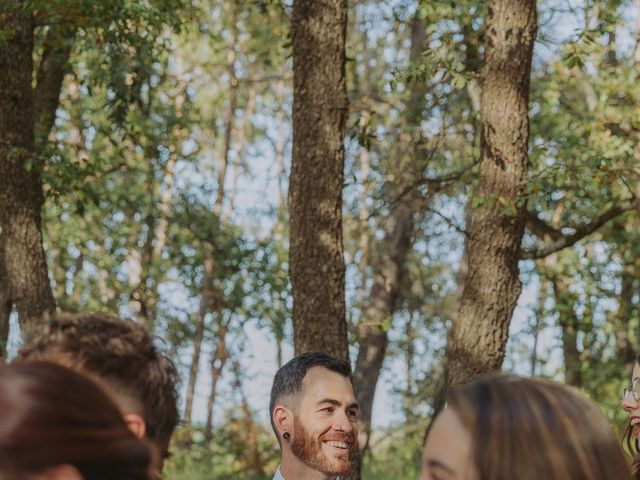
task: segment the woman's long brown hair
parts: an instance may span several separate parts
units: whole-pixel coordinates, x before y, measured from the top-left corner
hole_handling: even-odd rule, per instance
[[[529,480],[613,480],[623,480],[632,479],[630,469],[621,447],[609,423],[595,404],[578,391],[565,385],[543,380],[525,379],[512,376],[492,375],[463,386],[454,387],[449,391],[448,404],[471,433],[473,445],[473,459],[481,480],[508,479]]]

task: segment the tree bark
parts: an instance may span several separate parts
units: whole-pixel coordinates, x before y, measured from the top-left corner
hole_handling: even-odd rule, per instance
[[[640,71],[640,0],[635,0],[634,4],[636,12],[635,39],[636,41],[633,53],[633,60],[636,71]]]
[[[377,255],[377,260],[373,268],[373,283],[368,296],[369,302],[363,313],[358,329],[358,335],[361,339],[353,379],[359,406],[359,439],[360,453],[355,459],[350,478],[354,480],[361,478],[362,460],[369,446],[373,402],[378,379],[382,368],[388,345],[388,333],[395,310],[401,282],[405,269],[405,261],[413,243],[414,233],[414,216],[421,203],[416,185],[422,176],[414,141],[410,135],[403,132],[398,140],[399,157],[396,166],[397,183],[392,190],[398,195],[385,222],[385,234]],[[413,83],[406,107],[406,122],[408,131],[412,131],[420,124],[424,102],[425,86]],[[417,13],[412,23],[410,61],[416,61],[422,52],[426,41],[426,26]]]
[[[58,23],[50,26],[44,41],[44,48],[41,61],[38,69],[34,108],[35,112],[35,139],[37,148],[40,153],[46,147],[49,135],[54,126],[57,111],[59,104],[59,99],[65,75],[70,71],[69,61],[75,38],[77,26],[72,24]]]
[[[193,403],[197,378],[199,371],[199,367],[202,345],[204,338],[206,314],[209,309],[210,302],[212,301],[211,294],[211,289],[204,286],[199,306],[199,309],[194,327],[194,349],[189,370],[185,400],[185,408],[183,417],[186,424],[190,424],[191,422]],[[212,278],[213,260],[209,258],[205,260],[204,269],[205,269],[204,276],[205,280]]]
[[[558,314],[558,323],[562,332],[562,345],[564,360],[565,383],[577,387],[582,387],[581,358],[581,353],[578,347],[578,333],[580,329],[580,320],[576,314],[575,307],[578,302],[578,296],[570,290],[571,280],[561,267],[562,263],[557,253],[545,258],[544,273],[551,283],[554,296],[555,307]]]
[[[344,290],[345,272],[342,237],[342,189],[344,181],[344,134],[348,104],[345,73],[345,47],[347,20],[347,0],[295,0],[293,6],[292,32],[293,44],[294,95],[293,106],[293,149],[289,196],[290,226],[290,274],[293,298],[294,345],[296,353],[319,350],[343,359],[349,359]]]
[[[487,23],[485,64],[483,70],[481,159],[478,197],[483,203],[473,211],[469,228],[468,267],[457,316],[450,332],[447,355],[447,385],[465,383],[477,375],[500,368],[504,357],[510,320],[521,290],[518,263],[524,227],[525,192],[528,156],[528,101],[532,53],[536,32],[536,0],[494,0],[489,2]]]
[[[32,87],[34,35],[34,22],[31,16],[21,11],[20,2],[12,1],[13,10],[0,12],[0,30],[11,33],[0,49],[0,99],[0,199],[0,226],[2,230],[4,259],[9,287],[9,296],[16,306],[23,328],[28,329],[38,317],[55,311],[55,303],[48,275],[46,260],[42,244],[41,221],[41,210],[44,200],[40,175],[41,167],[35,154],[34,111],[34,93]]]
[[[215,282],[216,265],[212,252],[207,252],[204,261],[204,273],[202,283],[202,290],[198,314],[194,327],[194,353],[189,373],[185,403],[185,422],[190,423],[195,386],[199,372],[199,365],[206,324],[206,314],[213,309],[218,310],[220,305],[219,295],[216,291]],[[237,26],[238,4],[234,0],[233,5],[231,24],[231,31],[227,69],[229,73],[229,86],[230,94],[225,126],[221,155],[221,163],[218,175],[218,188],[213,207],[214,221],[220,222],[225,195],[225,186],[230,156],[232,134],[235,122],[235,113],[238,91],[238,82],[235,67],[235,52],[237,45]]]
[[[614,318],[617,358],[625,365],[632,365],[637,354],[631,339],[636,336],[637,332],[632,331],[634,324],[634,317],[637,317],[636,305],[633,300],[634,295],[637,290],[637,282],[635,268],[632,262],[624,262],[621,274],[621,291],[618,297],[618,308],[613,318]]]
[[[536,375],[538,360],[538,346],[540,338],[540,334],[543,326],[546,311],[547,289],[547,282],[544,278],[540,278],[540,284],[538,302],[535,314],[535,318],[532,332],[534,339],[530,357],[530,376],[532,377]]]
[[[262,457],[259,444],[258,434],[249,403],[242,384],[242,380],[241,367],[239,362],[235,360],[232,367],[235,376],[234,387],[241,397],[241,408],[243,416],[244,432],[246,435],[246,441],[248,448],[248,452],[249,456],[248,461],[249,466],[255,478],[263,478],[266,476],[265,471],[265,463]]]
[[[207,406],[207,417],[205,425],[205,440],[210,442],[213,438],[213,421],[215,400],[217,393],[217,386],[229,356],[229,352],[226,345],[226,335],[231,318],[231,314],[224,317],[219,315],[221,322],[216,336],[218,340],[214,351],[212,354],[210,363],[211,377],[211,386]]]

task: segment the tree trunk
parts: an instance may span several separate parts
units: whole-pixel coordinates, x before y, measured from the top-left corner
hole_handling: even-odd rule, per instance
[[[411,140],[409,136],[403,134],[398,141],[404,151],[400,155],[396,171],[401,172],[394,190],[400,194],[397,200],[393,203],[391,212],[385,224],[385,236],[381,244],[378,259],[373,269],[373,283],[369,296],[369,302],[363,313],[358,329],[361,340],[354,375],[354,385],[360,408],[359,422],[360,434],[359,439],[360,451],[354,460],[354,466],[349,478],[358,480],[361,476],[362,460],[369,446],[373,400],[377,383],[388,345],[388,333],[395,309],[406,257],[412,245],[414,230],[414,215],[417,205],[417,193],[415,185],[420,175],[420,169],[416,164],[416,155],[412,144],[407,144],[407,140]],[[410,99],[407,105],[406,121],[410,130],[418,126],[422,116],[422,108],[425,91],[423,86],[412,84]],[[423,21],[416,15],[412,24],[410,61],[416,61],[423,50],[426,38],[426,29]]]
[[[203,340],[204,338],[206,314],[208,310],[211,301],[209,288],[203,286],[203,290],[199,306],[199,310],[194,328],[194,349],[190,366],[185,399],[185,408],[183,417],[186,424],[191,424],[193,402],[195,391],[195,387],[199,370],[199,365]],[[206,259],[204,266],[205,271],[204,276],[205,281],[212,278],[213,263],[212,259]]]
[[[58,23],[50,26],[45,39],[42,57],[38,70],[34,107],[35,111],[35,140],[38,151],[42,152],[48,142],[48,137],[55,124],[56,113],[59,105],[59,100],[64,78],[70,69],[69,60],[74,43],[77,27],[71,24]]]
[[[518,263],[521,242],[524,230],[525,193],[528,156],[528,100],[532,52],[536,33],[536,0],[494,0],[489,2],[487,23],[485,64],[483,68],[483,88],[481,105],[482,128],[479,189],[477,198],[482,202],[473,212],[469,226],[468,267],[457,316],[450,334],[447,355],[447,385],[465,383],[477,375],[500,368],[504,357],[510,320],[521,290]]]
[[[342,189],[344,181],[344,133],[348,104],[345,73],[345,47],[347,20],[347,0],[295,0],[293,6],[292,32],[293,44],[294,95],[293,108],[293,149],[289,196],[290,226],[290,274],[293,297],[294,344],[296,353],[319,350],[343,359],[349,359],[344,290],[345,272],[342,237]]]
[[[640,71],[640,0],[635,0],[634,5],[635,5],[636,15],[635,36],[636,42],[634,47],[633,56],[633,60],[636,71]]]
[[[532,332],[534,339],[530,357],[530,376],[532,377],[536,375],[536,369],[538,362],[538,347],[540,336],[544,321],[546,311],[547,289],[547,281],[541,277],[540,282],[538,304],[535,313],[535,318]]]
[[[204,273],[202,283],[202,290],[198,315],[195,325],[194,344],[194,353],[190,367],[185,404],[185,413],[184,418],[187,423],[191,422],[192,403],[199,369],[200,356],[206,327],[206,315],[212,308],[219,309],[218,295],[215,289],[215,277],[216,267],[212,252],[206,252],[204,263]],[[213,207],[213,211],[216,223],[220,221],[224,202],[226,178],[230,157],[231,141],[235,120],[235,113],[238,91],[238,82],[235,70],[235,54],[237,39],[237,23],[238,5],[234,0],[232,9],[231,32],[227,68],[229,72],[229,87],[230,93],[221,156],[221,165],[218,174],[218,188]]]
[[[404,412],[405,422],[406,426],[415,425],[416,420],[415,409],[416,382],[414,376],[415,352],[416,331],[415,318],[416,312],[412,309],[407,315],[405,330],[405,340],[406,344],[405,351],[405,363],[407,383],[404,395]]]
[[[358,336],[361,338],[353,380],[359,407],[359,435],[360,455],[355,458],[350,480],[361,478],[362,459],[368,449],[371,427],[372,408],[377,383],[384,360],[388,344],[388,334],[395,309],[406,257],[413,243],[414,231],[414,215],[419,205],[419,196],[415,186],[420,178],[421,172],[416,160],[418,156],[409,135],[401,134],[398,143],[399,156],[395,170],[399,181],[392,189],[398,198],[392,205],[391,211],[385,223],[385,234],[376,256],[377,260],[373,268],[373,283],[368,296],[369,300],[358,326]],[[407,104],[406,122],[410,131],[420,124],[425,88],[414,83],[411,87],[410,99]],[[416,15],[412,24],[410,61],[418,59],[423,50],[426,39],[426,27],[423,21]]]
[[[633,320],[637,320],[636,305],[633,301],[634,294],[637,290],[636,281],[636,277],[633,272],[634,266],[631,262],[623,264],[623,269],[621,273],[621,291],[618,297],[618,307],[613,320],[616,342],[616,348],[617,358],[625,365],[629,365],[633,364],[636,354],[632,340],[635,336],[631,329],[638,326]]]
[[[565,383],[577,387],[582,387],[581,360],[581,353],[578,347],[578,333],[580,330],[580,321],[575,311],[575,306],[578,301],[577,295],[570,290],[571,279],[561,272],[553,272],[549,274],[549,280],[552,285],[556,309],[558,313],[558,323],[561,328],[562,334],[562,342],[564,361]],[[545,258],[545,263],[552,268],[560,262],[555,254]]]
[[[207,417],[205,427],[205,438],[207,442],[211,441],[213,437],[213,423],[214,407],[217,390],[217,385],[227,361],[229,357],[229,352],[226,345],[226,336],[229,324],[231,320],[231,315],[227,315],[226,318],[221,318],[219,329],[217,334],[218,340],[214,352],[212,353],[210,365],[211,373],[211,386],[207,406]]]
[[[362,193],[360,197],[360,209],[358,221],[359,231],[359,239],[358,246],[360,253],[360,259],[358,267],[360,278],[359,298],[357,304],[361,314],[365,312],[366,304],[367,270],[369,259],[369,245],[371,232],[369,226],[369,219],[370,213],[367,203],[371,194],[370,182],[369,178],[370,172],[370,164],[371,158],[369,150],[363,146],[360,156],[360,170],[362,177]],[[363,129],[368,121],[368,115],[363,115],[363,123],[362,127]]]
[[[233,370],[235,378],[234,387],[241,397],[241,408],[243,415],[244,432],[246,436],[246,441],[249,453],[248,466],[253,473],[255,478],[263,478],[266,476],[265,469],[265,463],[262,457],[258,441],[258,434],[246,394],[243,388],[242,382],[241,365],[236,359],[233,363]]]
[[[0,30],[11,33],[9,38],[4,39],[0,54],[0,96],[3,100],[0,104],[0,225],[3,237],[3,252],[10,294],[25,329],[41,315],[55,312],[55,303],[48,275],[46,260],[42,244],[41,221],[41,209],[44,199],[40,175],[41,171],[40,160],[35,156],[34,109],[34,93],[32,88],[34,33],[34,22],[31,16],[21,12],[20,2],[12,1],[13,11],[0,13]]]

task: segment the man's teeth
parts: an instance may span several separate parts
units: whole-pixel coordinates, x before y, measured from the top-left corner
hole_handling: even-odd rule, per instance
[[[329,442],[325,442],[329,445],[338,448],[345,449],[349,447],[349,444],[345,442],[331,441],[327,441]]]
[[[635,426],[639,424],[640,422],[640,418],[635,418],[633,419],[632,419],[630,423],[632,425],[630,426]]]

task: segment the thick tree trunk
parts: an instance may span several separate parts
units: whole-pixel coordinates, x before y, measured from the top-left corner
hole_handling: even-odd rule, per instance
[[[0,30],[9,32],[9,38],[4,39],[0,54],[0,99],[0,199],[0,226],[2,230],[4,248],[3,252],[11,299],[15,304],[24,328],[28,330],[30,323],[43,314],[55,312],[55,303],[49,279],[45,256],[42,244],[41,221],[41,208],[44,201],[40,176],[40,160],[35,156],[34,111],[34,93],[32,88],[34,33],[34,22],[31,16],[20,12],[19,3],[14,1],[15,11],[0,13]]]
[[[528,100],[532,52],[536,33],[536,0],[492,0],[488,6],[485,64],[483,68],[482,127],[479,190],[477,196],[483,202],[474,211],[469,225],[468,268],[457,316],[450,334],[447,355],[447,385],[463,383],[482,373],[500,369],[504,357],[510,320],[521,290],[518,263],[524,227],[525,192],[528,156]]]
[[[294,86],[293,117],[293,149],[289,196],[290,226],[290,274],[293,296],[294,343],[296,353],[319,350],[344,359],[348,359],[348,343],[345,313],[345,272],[342,237],[342,189],[344,181],[344,133],[348,104],[345,73],[345,47],[347,20],[347,0],[294,0],[292,22]]]

